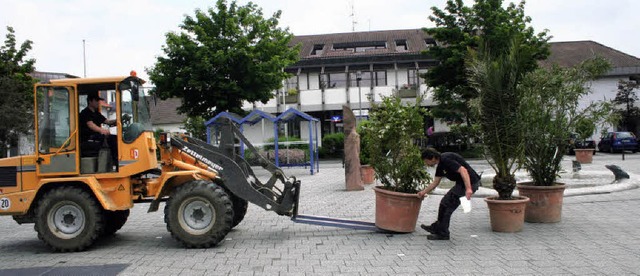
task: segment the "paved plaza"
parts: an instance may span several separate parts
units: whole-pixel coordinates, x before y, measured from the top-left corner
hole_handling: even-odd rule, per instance
[[[84,253],[52,253],[37,237],[32,224],[18,225],[9,217],[0,217],[0,275],[57,275],[74,273],[81,275],[348,275],[640,275],[640,188],[640,154],[627,154],[623,162],[621,154],[597,153],[592,164],[583,165],[581,171],[575,174],[571,170],[571,156],[565,157],[563,179],[569,185],[564,202],[562,222],[550,224],[526,224],[520,233],[495,233],[491,231],[488,212],[483,196],[492,192],[483,188],[472,200],[473,210],[469,213],[455,212],[451,222],[451,241],[428,241],[426,233],[418,227],[414,233],[393,235],[366,231],[297,224],[289,219],[250,205],[246,218],[217,247],[206,249],[185,249],[172,239],[163,221],[163,211],[147,213],[148,204],[139,204],[134,207],[127,223],[115,236],[100,240]],[[364,191],[348,192],[344,190],[344,170],[339,162],[322,162],[318,173],[309,176],[309,170],[300,168],[284,169],[287,174],[297,176],[302,182],[299,213],[344,218],[374,222],[374,192],[369,185]],[[431,223],[435,218],[443,189],[423,201],[418,224]],[[613,174],[603,167],[608,164],[616,164],[629,173],[631,179],[612,185]],[[470,163],[484,173],[485,188],[492,173],[485,161],[475,160]]]

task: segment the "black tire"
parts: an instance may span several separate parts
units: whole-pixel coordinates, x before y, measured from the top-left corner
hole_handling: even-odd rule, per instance
[[[236,227],[244,218],[247,212],[248,208],[248,202],[245,200],[238,197],[234,195],[231,195],[231,198],[233,206],[233,217],[232,228]]]
[[[232,228],[233,216],[233,205],[231,200],[223,188],[213,183],[202,180],[196,180],[184,184],[176,188],[176,189],[167,202],[165,208],[165,221],[168,230],[174,238],[183,244],[186,248],[205,248],[213,246],[223,240],[226,235]]]
[[[48,191],[42,198],[36,210],[36,219],[34,227],[38,234],[38,238],[54,250],[61,252],[67,252],[82,251],[93,244],[103,230],[104,223],[102,214],[103,210],[101,206],[90,193],[82,189],[75,187],[61,187]]]
[[[111,211],[105,210],[103,215],[105,223],[104,230],[102,236],[109,236],[114,235],[117,231],[121,229],[126,222],[130,214],[130,210],[123,210]]]

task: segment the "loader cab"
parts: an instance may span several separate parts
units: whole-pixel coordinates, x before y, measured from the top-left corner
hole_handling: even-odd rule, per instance
[[[70,175],[102,173],[118,173],[121,166],[131,163],[131,159],[137,159],[138,146],[132,145],[143,134],[152,130],[150,120],[148,104],[144,96],[144,92],[140,86],[145,82],[133,75],[126,77],[100,78],[84,78],[53,80],[49,83],[44,83],[35,85],[36,111],[36,135],[37,173],[42,176],[53,175]],[[96,94],[105,100],[99,104],[98,111],[108,120],[115,120],[115,126],[110,128],[111,137],[115,140],[113,154],[117,155],[114,162],[104,163],[99,157],[100,150],[105,146],[101,143],[90,145],[83,137],[79,113],[88,106],[87,98],[92,94]]]

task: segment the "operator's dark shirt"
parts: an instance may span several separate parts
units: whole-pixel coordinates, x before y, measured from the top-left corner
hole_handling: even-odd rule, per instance
[[[457,186],[460,184],[465,185],[461,176],[458,172],[458,170],[462,165],[467,170],[470,178],[470,183],[472,186],[477,183],[480,179],[480,177],[476,171],[470,167],[470,165],[459,154],[450,152],[446,152],[441,154],[440,160],[436,168],[435,177],[445,177],[451,181],[455,181]]]
[[[87,107],[82,110],[79,117],[80,125],[80,132],[81,136],[80,137],[82,142],[89,140],[90,137],[95,134],[100,134],[93,131],[87,126],[87,122],[92,121],[96,126],[100,127],[107,119],[98,111],[93,112]]]

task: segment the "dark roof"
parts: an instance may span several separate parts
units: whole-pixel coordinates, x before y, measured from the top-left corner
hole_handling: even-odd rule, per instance
[[[314,58],[362,55],[383,55],[396,54],[419,53],[428,48],[425,39],[431,39],[422,29],[411,29],[407,30],[395,30],[381,31],[359,32],[296,36],[291,40],[291,45],[302,43],[300,54],[300,58]],[[384,42],[386,47],[379,49],[371,49],[364,52],[357,52],[341,50],[336,48],[352,45],[355,46],[365,46],[373,42]],[[324,45],[322,54],[316,55],[312,55],[314,45]],[[407,49],[396,48],[396,40],[402,40],[406,41]]]
[[[295,36],[290,43],[291,46],[301,44],[300,53],[300,61],[293,67],[300,67],[318,65],[372,63],[384,62],[400,60],[412,61],[421,60],[428,60],[427,56],[422,53],[428,48],[427,42],[432,43],[436,42],[421,29],[410,29],[408,30],[396,30],[361,32]],[[406,43],[406,47],[396,47],[397,43],[404,44]],[[316,50],[313,48],[322,46],[321,52]],[[367,49],[362,51],[355,51],[354,48]]]
[[[183,114],[178,114],[177,108],[182,105],[181,99],[177,98],[172,98],[165,100],[158,100],[154,103],[153,99],[150,102],[151,121],[153,125],[160,124],[167,124],[180,123],[184,121],[187,117]]]
[[[540,62],[544,66],[549,66],[552,64],[556,64],[562,67],[570,67],[575,66],[584,61],[595,56],[599,56],[609,60],[612,64],[612,68],[632,67],[636,67],[640,66],[640,59],[593,41],[572,41],[568,42],[556,42],[550,43],[551,54],[547,60]]]
[[[56,79],[78,78],[80,77],[73,75],[65,73],[49,72],[37,71],[33,71],[30,75],[34,78],[35,78],[42,82],[48,82],[49,80]]]

